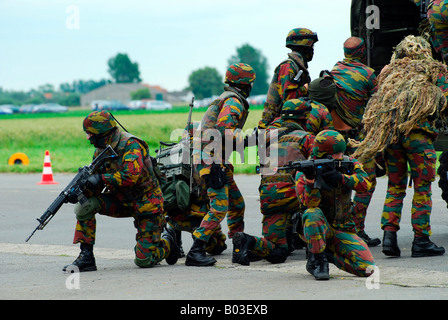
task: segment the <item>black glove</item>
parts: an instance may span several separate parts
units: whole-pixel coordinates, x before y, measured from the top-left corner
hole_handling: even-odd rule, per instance
[[[90,176],[89,176],[86,183],[86,187],[90,189],[94,189],[102,184],[102,181],[101,174],[95,174]]]
[[[313,166],[308,167],[304,168],[300,171],[304,173],[306,178],[309,180],[315,179],[315,170]]]
[[[75,204],[78,202],[78,196],[77,198],[76,194],[72,193],[70,193],[66,200],[67,200],[68,203]]]
[[[341,173],[336,170],[337,169],[332,169],[332,170],[322,173],[322,177],[325,183],[333,187],[337,187],[339,183],[341,183],[343,178]]]

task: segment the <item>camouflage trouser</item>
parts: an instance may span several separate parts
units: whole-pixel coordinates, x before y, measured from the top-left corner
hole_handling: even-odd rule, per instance
[[[225,165],[226,183],[222,188],[216,189],[211,187],[207,189],[207,194],[210,201],[210,208],[208,212],[204,217],[200,225],[193,234],[194,237],[203,241],[208,242],[210,237],[219,226],[223,219],[227,214],[228,235],[231,239],[235,233],[244,231],[244,217],[245,205],[243,197],[239,189],[234,180],[233,173],[233,167],[229,165]]]
[[[376,170],[375,159],[372,159],[362,164],[365,171],[368,175],[368,177],[372,184],[370,189],[365,192],[361,193],[356,192],[353,201],[353,205],[350,213],[352,216],[356,226],[358,232],[364,231],[365,225],[365,221],[369,205],[376,187]],[[350,136],[345,133],[341,133],[347,142],[349,138],[353,138],[358,141],[362,141],[365,137],[365,133],[362,131],[358,131],[354,137]],[[354,147],[349,145],[347,149],[345,154],[349,155],[354,153],[357,149]]]
[[[375,189],[376,185],[376,179],[375,162],[373,158],[367,162],[363,164],[363,168],[368,175],[368,177],[372,184],[371,188],[365,192],[362,193],[356,192],[353,201],[353,205],[351,214],[355,223],[358,232],[364,231],[365,226],[365,222],[367,211]]]
[[[344,231],[334,228],[328,222],[320,208],[308,208],[304,213],[302,217],[303,225],[303,235],[307,244],[309,252],[316,254],[326,251],[333,253],[332,262],[340,269],[358,276],[369,276],[374,269],[374,261],[373,256],[365,242],[353,232],[349,231]]]
[[[432,30],[432,41],[433,45],[438,53],[442,55],[448,54],[448,1],[439,1],[441,2],[432,4],[428,11],[428,15]]]
[[[262,233],[263,237],[255,237],[256,243],[252,251],[256,254],[262,257],[267,257],[276,248],[280,249],[281,253],[288,254],[287,231],[288,227],[291,223],[291,217],[298,209],[300,204],[297,197],[294,184],[286,182],[279,182],[277,183],[270,183],[262,184],[259,189],[260,193],[260,208],[263,215],[262,222]]]
[[[408,164],[410,169],[414,190],[411,213],[412,217],[411,219],[413,230],[416,236],[427,236],[431,235],[430,221],[430,216],[432,205],[431,195],[432,197],[431,184],[435,178],[435,169],[437,157],[435,151],[431,138],[420,132],[413,132],[408,136],[401,136],[399,142],[389,146],[385,151],[384,158],[386,166],[388,178],[388,188],[381,221],[381,226],[383,230],[392,231],[398,231],[403,205],[403,200],[406,194],[406,190],[408,178]]]
[[[163,215],[163,197],[160,189],[156,189],[153,193],[146,195],[141,201],[125,202],[120,202],[116,197],[111,194],[101,194],[98,196],[90,198],[89,202],[94,203],[93,208],[82,217],[78,215],[76,228],[73,243],[82,243],[95,244],[96,222],[95,213],[117,218],[134,217],[134,225],[137,230],[134,263],[140,267],[152,267],[166,257],[169,253],[170,248],[168,242],[160,237],[165,223],[165,219]]]
[[[209,209],[209,202],[199,202],[197,203],[192,203],[188,211],[182,212],[170,212],[167,217],[167,221],[170,226],[177,230],[192,233],[200,226],[202,220],[208,211]],[[207,245],[205,249],[207,252],[212,253],[217,246],[224,246],[226,238],[225,234],[221,230],[220,224],[214,231],[210,237]]]

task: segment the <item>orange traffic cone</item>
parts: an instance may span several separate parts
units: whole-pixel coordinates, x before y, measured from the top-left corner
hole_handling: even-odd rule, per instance
[[[50,154],[48,150],[45,153],[44,164],[43,168],[42,181],[38,183],[36,183],[40,185],[45,184],[59,184],[53,180],[53,176],[50,158]]]

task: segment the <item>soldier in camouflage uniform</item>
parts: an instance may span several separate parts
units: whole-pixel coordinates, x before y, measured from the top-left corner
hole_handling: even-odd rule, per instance
[[[179,209],[165,210],[166,218],[168,225],[176,231],[176,239],[181,253],[179,257],[183,257],[184,256],[182,247],[181,232],[187,232],[191,234],[200,226],[202,220],[210,209],[210,201],[207,194],[207,188],[204,181],[200,178],[198,173],[193,166],[193,182],[198,188],[198,194],[192,195],[190,198],[190,205],[187,210],[182,211]],[[210,254],[215,255],[222,253],[227,247],[225,242],[226,240],[226,235],[222,232],[220,224],[210,237],[205,249],[206,252]],[[184,135],[182,139],[190,138],[191,145],[193,145],[193,138],[200,122],[195,122],[190,124],[189,131],[184,130]]]
[[[289,236],[288,231],[292,216],[299,211],[300,205],[296,195],[292,169],[275,171],[272,169],[276,166],[270,162],[269,166],[261,166],[260,201],[260,208],[263,215],[262,222],[262,237],[251,236],[242,232],[234,235],[233,244],[232,262],[246,265],[250,265],[250,253],[263,258],[272,263],[283,263],[291,251],[288,247]],[[282,114],[276,125],[269,126],[266,133],[267,157],[278,156],[276,160],[278,167],[285,166],[291,161],[305,160],[311,153],[314,137],[303,130],[299,123],[304,121],[311,110],[311,105],[300,99],[295,99],[286,101],[281,112]]]
[[[306,28],[296,28],[289,32],[286,39],[286,47],[292,50],[288,55],[288,59],[279,64],[275,70],[268,92],[261,119],[259,125],[259,129],[266,129],[274,119],[280,116],[280,112],[285,101],[296,98],[307,96],[307,84],[311,81],[308,70],[308,63],[312,60],[314,52],[314,45],[318,40],[317,34]]]
[[[328,259],[340,269],[359,276],[369,276],[375,267],[373,257],[367,245],[356,233],[356,228],[350,213],[351,197],[352,189],[363,192],[370,188],[370,182],[360,163],[353,158],[349,158],[354,164],[354,172],[342,173],[334,169],[322,172],[323,184],[321,189],[314,188],[314,181],[315,177],[311,169],[304,172],[298,171],[295,178],[297,195],[299,200],[306,208],[302,216],[303,228],[303,235],[308,247],[307,271],[313,275],[317,280],[329,280],[329,274]],[[335,159],[343,159],[343,154],[346,148],[346,144],[342,135],[335,131],[329,130],[323,130],[315,138],[311,159],[321,159],[330,156]]]
[[[320,131],[325,130],[332,130],[334,129],[332,117],[327,107],[320,103],[307,97],[302,98],[287,100],[297,105],[300,104],[307,109],[305,117],[297,119],[296,120],[301,127],[307,132],[312,135],[317,135]],[[270,126],[271,127],[276,127],[280,128],[284,121],[281,116],[274,119]]]
[[[427,13],[431,26],[431,40],[434,47],[437,53],[441,56],[445,63],[448,63],[448,0],[434,0],[430,2]]]
[[[96,111],[89,114],[83,121],[83,127],[88,139],[95,147],[94,158],[109,144],[119,156],[107,159],[101,168],[88,179],[86,195],[89,199],[83,204],[77,203],[77,199],[71,199],[71,203],[76,203],[74,211],[77,219],[76,229],[73,243],[81,243],[81,252],[79,256],[73,263],[81,271],[93,271],[97,269],[93,252],[93,246],[95,242],[96,221],[95,217],[96,213],[113,217],[133,217],[135,226],[137,230],[134,262],[138,266],[144,268],[153,266],[164,259],[170,264],[176,263],[178,256],[178,248],[175,240],[175,236],[171,233],[162,233],[165,223],[163,212],[163,198],[158,180],[153,170],[151,159],[148,152],[148,146],[145,141],[126,132],[119,130],[113,117],[107,111]],[[105,187],[106,191],[102,192]]]
[[[362,129],[361,121],[367,104],[369,99],[375,92],[377,88],[377,82],[375,70],[366,65],[366,48],[363,38],[351,37],[345,41],[343,46],[345,59],[336,63],[331,72],[336,88],[337,106],[332,114],[336,130],[340,132],[344,137],[347,142],[349,138],[360,141],[364,136]],[[363,164],[365,170],[368,174],[373,187],[363,193],[356,192],[353,201],[354,217],[359,236],[363,238],[369,246],[377,246],[382,242],[377,238],[370,238],[364,230],[367,211],[369,205],[376,186],[376,180],[375,161],[371,159]],[[356,150],[353,148],[348,148],[346,153],[351,154]]]
[[[366,47],[363,39],[356,37],[350,37],[345,41],[343,46],[345,59],[336,63],[331,71],[331,75],[333,76],[337,91],[336,97],[340,107],[335,110],[337,115],[344,123],[352,128],[359,128],[367,102],[371,96],[376,90],[377,82],[375,70],[365,65],[366,61]]]
[[[414,186],[414,194],[412,204],[412,225],[414,236],[412,247],[412,257],[418,257],[440,255],[444,254],[445,248],[436,246],[429,238],[431,234],[430,215],[432,206],[431,193],[431,185],[435,178],[435,170],[437,158],[433,143],[438,135],[436,120],[446,112],[446,98],[448,91],[447,69],[445,65],[433,59],[430,44],[423,38],[410,35],[403,39],[396,47],[390,64],[383,69],[379,77],[378,92],[370,99],[368,108],[369,112],[364,120],[368,128],[365,143],[358,146],[359,157],[370,157],[370,150],[375,151],[368,143],[372,140],[381,141],[378,136],[388,137],[380,146],[385,149],[384,157],[388,178],[388,188],[381,221],[381,227],[384,231],[383,238],[383,253],[388,256],[400,256],[401,252],[398,246],[397,233],[400,228],[401,213],[407,186],[409,167],[411,181]],[[389,125],[384,127],[384,121],[388,121]],[[377,125],[374,121],[380,121]],[[398,111],[401,116],[397,116]]]
[[[431,0],[427,5],[427,16],[429,23],[430,27],[429,31],[430,35],[430,40],[435,50],[436,54],[440,56],[439,60],[442,59],[446,63],[448,63],[448,0]],[[423,5],[422,0],[410,0],[420,7]]]
[[[226,215],[229,231],[228,235],[231,239],[235,233],[244,231],[244,215],[245,205],[243,197],[236,184],[233,177],[233,166],[229,163],[228,158],[234,149],[245,146],[245,138],[241,131],[246,121],[249,110],[249,105],[246,99],[249,95],[255,79],[255,72],[249,64],[238,63],[230,66],[226,72],[225,79],[226,86],[223,93],[211,104],[202,119],[200,129],[196,131],[200,136],[194,138],[200,141],[199,148],[194,147],[193,154],[193,161],[200,176],[206,184],[210,207],[208,212],[203,219],[200,225],[193,234],[194,242],[186,258],[186,265],[193,266],[211,266],[217,261],[212,257],[207,257],[204,248],[210,238]]]

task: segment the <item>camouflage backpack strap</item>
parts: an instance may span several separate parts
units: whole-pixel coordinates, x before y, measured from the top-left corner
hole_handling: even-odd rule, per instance
[[[219,100],[218,104],[221,110],[223,104],[225,100],[231,97],[235,97],[236,98],[241,102],[247,112],[248,108],[249,110],[249,104],[247,100],[240,94],[230,87],[227,87],[223,90],[226,90],[214,101]]]
[[[249,105],[249,104],[245,98],[240,94],[230,87],[226,87],[224,92],[216,99],[220,112],[226,99],[233,97],[234,98],[238,99],[243,106],[245,111],[243,115],[243,119],[240,123],[240,128],[241,130],[246,121],[248,115]]]
[[[117,145],[116,150],[119,155],[122,156],[127,143],[131,138],[137,140],[145,148],[146,152],[146,157],[144,158],[144,162],[145,166],[148,171],[151,181],[146,182],[141,185],[140,188],[145,188],[149,185],[151,186],[151,190],[159,187],[160,183],[163,178],[163,174],[161,173],[159,168],[158,168],[156,160],[150,155],[149,151],[149,147],[147,143],[142,139],[131,134],[127,132],[121,132],[121,138]],[[158,174],[157,169],[160,173],[160,177]]]

